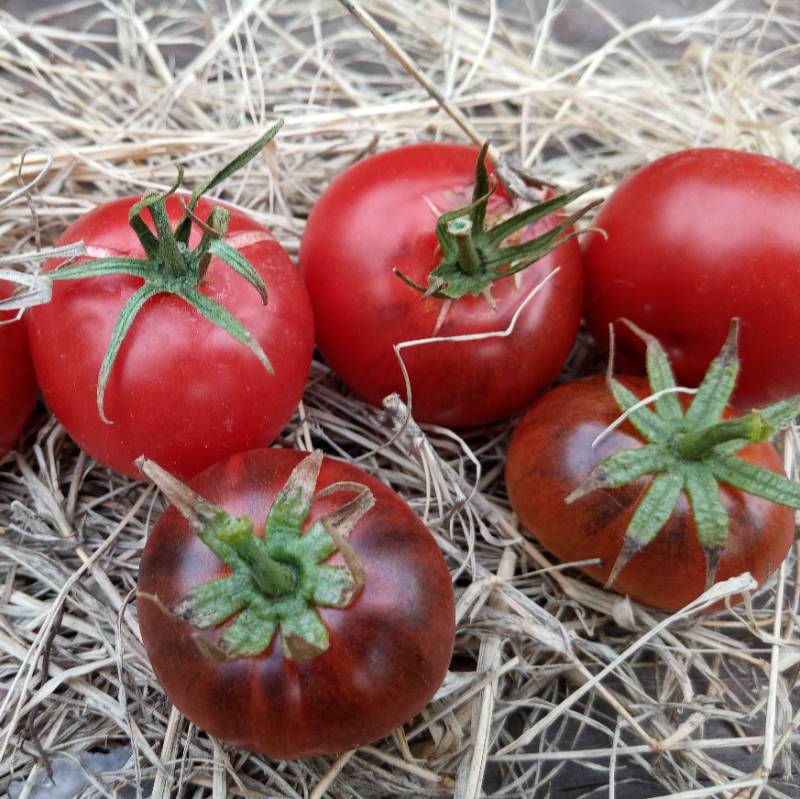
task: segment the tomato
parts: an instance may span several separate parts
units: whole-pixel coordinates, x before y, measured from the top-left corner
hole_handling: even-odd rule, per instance
[[[104,410],[110,424],[100,418],[97,405],[98,375],[121,309],[143,282],[138,276],[116,274],[54,283],[52,302],[31,309],[29,322],[31,353],[45,400],[72,438],[94,459],[124,474],[139,476],[133,460],[143,453],[180,475],[191,475],[229,454],[271,442],[287,422],[301,397],[313,353],[313,322],[308,297],[299,274],[280,244],[252,218],[233,210],[226,237],[253,266],[266,284],[269,300],[265,308],[257,290],[219,258],[213,257],[199,288],[203,295],[217,300],[247,328],[271,361],[275,375],[270,375],[252,351],[173,294],[158,294],[145,303],[131,327],[108,378]],[[89,257],[144,257],[142,245],[129,224],[128,212],[139,198],[126,197],[96,208],[69,227],[59,239],[59,245],[84,240]],[[165,199],[168,218],[174,226],[183,214],[179,198],[173,194]],[[205,218],[215,205],[202,198],[194,212]],[[202,233],[193,225],[189,246],[198,244]],[[45,268],[49,273],[60,264],[50,261]]]
[[[206,732],[236,746],[283,759],[344,751],[380,738],[418,713],[438,688],[448,668],[454,640],[454,597],[448,569],[430,533],[405,502],[386,486],[347,463],[324,458],[316,490],[349,480],[349,488],[323,497],[315,495],[301,541],[314,535],[315,522],[353,498],[353,481],[371,491],[376,503],[356,523],[348,539],[365,572],[364,586],[346,606],[316,608],[327,631],[325,649],[307,659],[288,657],[282,629],[268,634],[266,650],[246,656],[209,657],[209,648],[217,652],[233,626],[229,618],[218,628],[201,629],[166,609],[176,607],[201,586],[232,572],[209,548],[173,506],[156,523],[145,548],[140,565],[138,611],[143,641],[160,684],[177,707]],[[263,449],[233,456],[193,478],[190,486],[204,498],[234,515],[251,518],[258,539],[270,509],[292,473],[304,459],[303,453],[281,449]],[[345,563],[338,552],[325,565]]]
[[[800,224],[800,171],[785,163],[757,154],[710,148],[683,151],[664,157],[636,171],[618,187],[596,216],[594,224],[606,231],[607,239],[597,234],[587,237],[585,251],[587,286],[586,317],[591,331],[601,343],[607,342],[607,324],[625,316],[658,337],[668,352],[680,384],[694,387],[724,338],[730,317],[740,317],[742,371],[733,406],[744,410],[800,392],[800,326],[794,300],[800,292]],[[623,371],[641,368],[643,348],[630,331],[620,330],[617,342],[618,363]]]
[[[33,408],[36,399],[37,387],[28,349],[24,318],[14,321],[15,313],[3,312],[0,315],[0,458],[12,448],[21,434]],[[0,299],[8,297],[12,291],[13,285],[5,281],[0,281]]]
[[[511,438],[505,469],[507,489],[513,507],[523,525],[547,549],[565,563],[600,557],[602,565],[580,567],[593,578],[604,583],[623,547],[627,527],[646,487],[653,482],[649,476],[615,490],[595,490],[568,505],[564,501],[609,454],[641,447],[643,438],[627,421],[594,448],[591,442],[621,414],[602,377],[593,377],[560,385],[537,400],[526,414]],[[704,592],[706,579],[706,556],[699,543],[694,518],[684,492],[663,529],[621,569],[612,587],[643,604],[675,611]],[[794,510],[723,484],[720,497],[729,517],[729,537],[720,557],[716,578],[723,579],[749,571],[760,585],[784,560],[794,537]],[[781,473],[783,463],[769,442],[746,446],[738,455],[745,461]],[[632,376],[621,381],[640,398],[650,394],[646,381]]]
[[[299,264],[310,293],[319,348],[335,372],[357,393],[376,406],[390,392],[406,395],[402,372],[392,346],[404,341],[504,331],[532,289],[558,266],[560,270],[523,309],[510,336],[467,341],[430,343],[401,350],[412,388],[413,415],[419,420],[458,428],[503,419],[526,404],[555,378],[573,346],[581,314],[582,272],[579,247],[570,239],[514,277],[489,282],[496,307],[492,308],[485,298],[467,293],[459,299],[436,296],[426,297],[395,275],[395,269],[420,286],[425,286],[442,256],[435,229],[439,214],[468,205],[475,181],[476,149],[462,145],[427,143],[402,147],[364,159],[336,178],[315,204],[302,237]],[[552,228],[559,219],[552,215],[515,235],[521,243]],[[512,208],[506,194],[499,188],[489,202],[488,217],[504,215]]]

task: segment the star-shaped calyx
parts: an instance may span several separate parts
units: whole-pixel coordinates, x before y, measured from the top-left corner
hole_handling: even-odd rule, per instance
[[[440,263],[429,273],[427,286],[419,285],[395,268],[395,273],[406,283],[422,293],[424,297],[433,296],[444,299],[458,299],[468,294],[475,296],[483,295],[492,306],[491,288],[494,281],[511,276],[521,271],[577,234],[571,226],[600,201],[591,202],[559,222],[537,237],[519,244],[502,246],[504,242],[519,231],[556,212],[587,192],[592,187],[587,185],[570,192],[546,200],[502,221],[491,228],[485,227],[489,200],[496,189],[495,177],[489,174],[485,163],[488,142],[481,148],[476,164],[476,175],[471,204],[445,213],[437,219],[436,232],[441,252]]]
[[[733,319],[725,345],[710,366],[690,405],[684,410],[675,392],[676,384],[668,357],[656,338],[623,320],[646,344],[646,366],[651,392],[655,397],[652,410],[609,372],[608,385],[619,407],[646,443],[640,448],[622,450],[604,459],[565,501],[571,503],[593,490],[619,488],[650,474],[654,478],[639,499],[627,529],[624,544],[605,585],[611,586],[630,558],[654,539],[672,514],[683,491],[688,497],[699,542],[706,556],[707,588],[714,582],[720,557],[729,537],[729,518],[721,499],[720,483],[795,509],[800,508],[800,484],[736,456],[747,444],[760,443],[800,414],[800,397],[793,397],[737,418],[722,419],[739,371],[737,352],[738,320]]]
[[[225,241],[231,211],[216,205],[205,220],[199,219],[195,213],[200,198],[250,161],[273,139],[283,123],[281,119],[257,141],[194,190],[184,206],[183,217],[173,230],[166,207],[166,198],[180,187],[184,171],[179,166],[177,181],[167,192],[149,192],[129,210],[129,222],[145,252],[145,258],[111,257],[91,260],[76,265],[60,267],[44,276],[52,282],[81,279],[116,274],[126,274],[141,278],[143,283],[123,307],[116,322],[98,375],[97,404],[100,417],[109,424],[104,412],[104,396],[109,377],[121,346],[137,315],[148,301],[159,294],[171,294],[183,300],[201,315],[250,349],[269,373],[273,372],[269,359],[258,341],[225,307],[199,290],[212,256],[221,259],[249,282],[259,294],[263,303],[267,304],[267,289],[257,270],[241,253]],[[203,231],[201,240],[195,250],[188,247],[193,224]],[[142,217],[146,210],[151,215],[155,233]]]
[[[205,654],[216,659],[233,659],[258,655],[268,648],[279,631],[283,654],[293,660],[311,660],[329,647],[329,633],[319,614],[317,607],[343,608],[350,604],[367,580],[362,565],[346,538],[375,500],[368,487],[350,482],[333,484],[315,495],[315,487],[324,456],[318,450],[300,461],[273,502],[264,526],[263,536],[256,535],[250,518],[234,517],[195,493],[152,461],[141,458],[136,462],[191,524],[200,538],[231,570],[226,576],[199,585],[168,611],[201,629],[213,629],[232,619],[215,645],[200,636],[194,638]],[[356,493],[356,497],[303,530],[314,498],[345,490]],[[346,565],[332,565],[326,562],[338,549]]]

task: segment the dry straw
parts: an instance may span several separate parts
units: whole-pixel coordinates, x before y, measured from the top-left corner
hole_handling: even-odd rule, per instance
[[[138,635],[134,593],[139,555],[160,501],[148,486],[113,474],[84,457],[41,408],[16,452],[1,462],[0,492],[0,795],[48,796],[47,764],[75,763],[82,753],[130,747],[132,754],[118,770],[86,774],[82,796],[222,797],[557,796],[795,797],[798,708],[791,700],[800,662],[796,631],[798,604],[797,559],[793,556],[752,602],[706,619],[695,611],[667,618],[600,590],[544,554],[520,532],[504,496],[502,468],[509,424],[464,435],[409,424],[394,436],[405,409],[397,399],[376,411],[346,393],[321,362],[315,362],[304,402],[278,443],[305,449],[321,444],[391,484],[424,517],[447,556],[458,590],[458,633],[452,671],[429,708],[392,737],[338,758],[283,763],[219,746],[172,709],[154,680]],[[37,250],[51,245],[66,225],[102,201],[171,184],[176,159],[185,164],[187,183],[196,183],[281,115],[288,119],[276,145],[225,186],[223,195],[270,227],[293,255],[309,208],[333,175],[367,153],[420,139],[465,139],[457,124],[364,27],[334,0],[189,0],[179,3],[73,0],[42,13],[0,11],[0,255],[35,272]],[[543,178],[570,188],[600,175],[596,196],[605,196],[622,174],[648,160],[691,144],[720,145],[760,151],[793,162],[799,155],[800,22],[794,1],[661,4],[676,16],[625,25],[594,0],[524,2],[472,0],[377,0],[368,4],[375,19],[476,132]],[[581,340],[565,375],[599,368],[589,343]],[[597,47],[575,49],[562,43],[577,21]],[[796,472],[797,438],[791,431],[782,440],[788,472]],[[721,588],[731,594],[748,581]]]

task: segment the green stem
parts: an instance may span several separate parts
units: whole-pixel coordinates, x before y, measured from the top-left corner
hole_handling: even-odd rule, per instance
[[[297,575],[294,569],[271,558],[265,551],[261,540],[253,534],[251,530],[241,527],[231,527],[220,532],[219,537],[236,551],[247,563],[250,567],[252,576],[259,588],[270,598],[277,598],[289,594],[295,587],[297,580]]]
[[[229,569],[229,573],[196,585],[168,610],[197,628],[209,630],[225,624],[218,642],[204,647],[205,654],[216,659],[229,659],[259,655],[267,650],[278,631],[285,657],[296,660],[308,660],[327,650],[330,643],[328,629],[317,608],[346,608],[366,582],[366,573],[358,557],[346,541],[347,535],[375,502],[368,487],[348,482],[330,484],[324,491],[327,495],[336,491],[358,491],[357,496],[304,529],[314,499],[317,480],[324,459],[318,450],[298,462],[271,505],[260,537],[254,533],[252,520],[246,516],[235,517],[204,499],[152,461],[141,457],[136,461],[140,469],[158,485],[204,543]],[[326,562],[339,550],[345,564],[341,565]]]
[[[698,460],[702,458],[714,447],[727,441],[741,439],[754,443],[765,441],[774,431],[773,427],[767,423],[762,414],[757,411],[753,411],[742,418],[720,422],[704,428],[684,434],[678,437],[675,442],[676,449],[681,456],[690,460]]]
[[[460,217],[450,221],[447,225],[447,231],[453,237],[458,251],[459,265],[464,273],[474,275],[481,271],[482,265],[480,256],[475,246],[472,234],[472,223],[467,217]]]
[[[159,195],[158,201],[150,206],[150,211],[158,234],[159,250],[162,259],[172,277],[180,277],[188,273],[189,269],[186,259],[178,246],[166,208],[166,195]]]

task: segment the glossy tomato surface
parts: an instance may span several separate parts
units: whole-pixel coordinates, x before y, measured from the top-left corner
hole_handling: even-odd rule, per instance
[[[36,382],[28,348],[25,317],[16,320],[16,313],[3,311],[0,315],[0,458],[12,448],[21,434],[34,406],[37,390]],[[0,299],[8,297],[14,286],[6,281],[0,281]]]
[[[617,451],[642,446],[642,438],[626,421],[593,449],[592,441],[621,414],[602,377],[594,377],[561,385],[536,401],[520,422],[511,439],[506,464],[506,484],[513,507],[523,525],[545,548],[565,562],[601,557],[603,565],[584,568],[587,574],[604,583],[622,547],[624,534],[638,500],[650,481],[649,476],[621,489],[593,491],[568,506],[563,500],[583,481],[600,461]],[[677,610],[705,591],[705,556],[697,541],[694,524],[686,498],[683,494],[673,515],[651,543],[630,559],[612,588],[644,604],[668,610]],[[730,518],[730,537],[720,559],[717,581],[749,571],[760,585],[782,563],[791,545],[794,531],[794,511],[724,485],[721,498]],[[765,443],[745,447],[739,454],[744,460],[782,473],[781,461],[772,445]],[[642,398],[650,393],[643,378],[625,378],[621,381]]]
[[[98,413],[96,395],[99,370],[121,308],[142,283],[140,278],[118,275],[55,283],[51,302],[32,309],[29,322],[31,350],[36,371],[46,402],[74,440],[92,457],[123,474],[139,476],[133,461],[142,453],[178,476],[193,475],[225,455],[271,443],[292,415],[304,389],[313,350],[313,322],[308,297],[298,272],[278,241],[254,220],[234,210],[226,239],[252,263],[268,287],[268,304],[264,306],[255,288],[225,264],[214,257],[199,289],[229,310],[257,339],[276,371],[271,377],[252,352],[175,296],[160,294],[146,303],[134,322],[113,367],[105,396],[105,413],[112,424],[104,423]],[[137,198],[129,197],[96,208],[67,229],[58,244],[84,240],[89,257],[143,256],[141,245],[128,223],[128,211]],[[173,226],[181,217],[179,198],[171,194],[166,203]],[[213,204],[201,199],[197,213],[205,219]],[[189,246],[197,245],[201,234],[194,225]],[[47,271],[58,265],[50,261]]]
[[[426,298],[392,273],[394,268],[423,286],[440,258],[435,230],[438,215],[470,203],[478,151],[467,146],[428,143],[403,147],[367,158],[342,173],[321,196],[310,216],[302,239],[299,262],[311,297],[319,347],[336,373],[356,392],[376,406],[391,391],[406,395],[402,372],[392,346],[404,341],[503,331],[533,288],[558,266],[560,270],[523,309],[510,336],[473,341],[430,343],[401,350],[412,385],[413,413],[417,420],[463,428],[503,418],[525,405],[555,377],[571,350],[581,317],[582,275],[579,246],[572,239],[515,277],[496,281],[492,291],[497,307],[494,311],[483,297],[466,296],[451,303],[437,333],[444,300]],[[499,189],[490,203],[489,219],[511,211],[507,197]],[[551,217],[523,234],[523,241],[555,224]]]
[[[360,520],[348,538],[366,570],[366,583],[353,602],[343,609],[318,609],[330,633],[330,648],[310,661],[300,662],[284,658],[277,635],[263,655],[220,662],[201,654],[192,637],[198,635],[217,642],[223,628],[202,632],[163,610],[143,594],[153,595],[170,607],[194,587],[229,572],[227,568],[203,543],[174,508],[167,509],[151,533],[142,558],[139,579],[139,618],[143,639],[158,679],[173,702],[189,718],[212,735],[247,750],[260,751],[279,759],[345,751],[384,736],[422,710],[442,682],[450,661],[454,637],[454,597],[448,569],[430,533],[404,501],[384,485],[350,465],[325,458],[317,485],[318,490],[337,481],[354,481],[370,488],[377,504]],[[236,515],[248,515],[259,530],[275,497],[304,453],[271,448],[238,455],[210,468],[190,482],[200,495]],[[308,523],[350,500],[354,494],[344,491],[315,501]],[[329,562],[343,563],[337,553]]]
[[[725,339],[730,319],[741,318],[739,349],[742,367],[733,404],[744,411],[800,392],[800,321],[795,300],[800,294],[800,171],[785,163],[757,154],[710,148],[677,152],[643,167],[627,178],[601,207],[593,224],[605,230],[608,238],[593,234],[586,238],[587,321],[596,339],[607,342],[608,324],[624,316],[658,337],[667,352],[679,383],[696,386]],[[644,346],[630,330],[616,326],[618,363],[624,371],[642,367]]]

